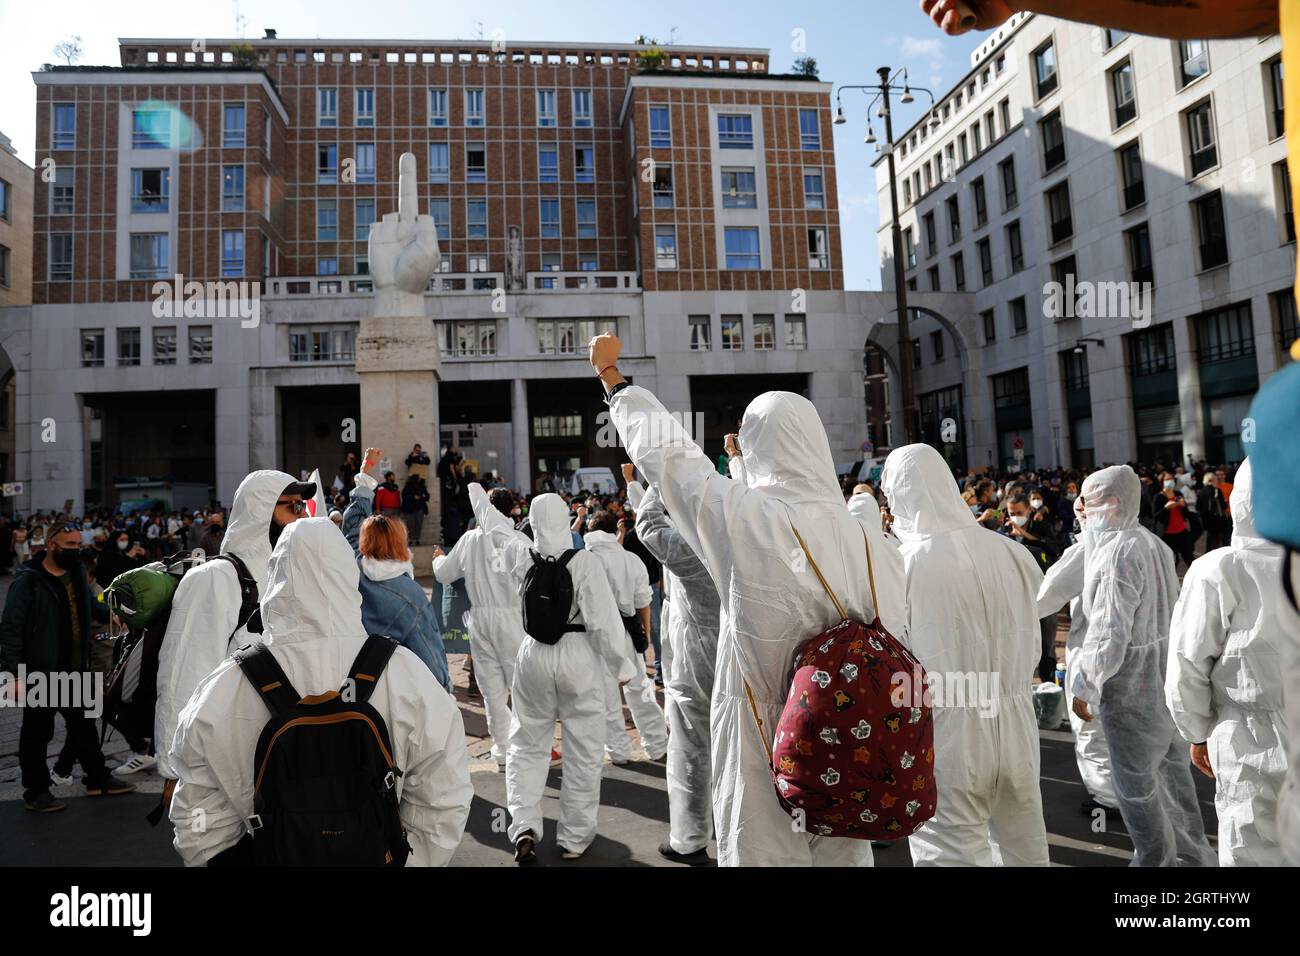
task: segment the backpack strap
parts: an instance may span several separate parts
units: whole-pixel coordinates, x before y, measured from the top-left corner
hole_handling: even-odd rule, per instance
[[[575,607],[571,609],[571,617],[566,621],[564,629],[565,633],[572,632],[585,632],[585,625],[574,624],[573,619],[576,615],[578,610],[576,607],[576,591],[574,597],[574,603]],[[578,553],[578,549],[571,548],[562,553],[557,560],[558,568],[565,569],[574,556]]]
[[[218,560],[224,560],[230,563],[236,573],[241,595],[241,604],[237,619],[238,623],[228,639],[228,645],[240,628],[244,628],[251,634],[260,634],[264,631],[260,612],[259,595],[257,583],[242,560],[232,553],[221,553],[213,557]]]
[[[396,641],[385,636],[371,634],[368,637],[349,670],[348,678],[354,689],[354,698],[356,703],[366,703],[373,692],[378,680],[398,646]]]
[[[833,603],[842,621],[847,620],[848,616],[845,608],[829,586],[802,537],[795,526],[791,523],[791,528],[812,569],[823,588]]]
[[[256,641],[240,647],[233,657],[240,668],[256,689],[273,716],[278,717],[284,715],[298,703],[300,696],[294,688],[268,646],[264,642]]]

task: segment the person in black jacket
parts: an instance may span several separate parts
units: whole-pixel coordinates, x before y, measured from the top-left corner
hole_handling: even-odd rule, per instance
[[[1018,493],[1008,499],[1007,508],[1008,516],[1004,533],[1018,541],[1028,549],[1044,573],[1059,557],[1059,552],[1050,528],[1044,521],[1035,518],[1029,495]],[[1057,662],[1055,647],[1056,633],[1056,613],[1040,619],[1040,630],[1042,645],[1037,673],[1041,680],[1046,683],[1054,681]]]
[[[108,607],[93,600],[81,557],[80,531],[70,524],[49,535],[46,548],[19,568],[9,589],[0,623],[0,672],[6,679],[0,692],[13,701],[22,693],[24,706],[19,745],[19,756],[26,809],[44,813],[65,809],[50,793],[51,779],[45,757],[54,733],[54,713],[62,713],[68,739],[83,770],[83,781],[88,797],[131,793],[136,787],[110,774],[97,739],[94,722],[85,712],[100,702],[92,700],[35,700],[35,689],[42,683],[47,694],[85,685],[82,675],[91,671],[90,656],[92,620],[108,621]],[[18,676],[20,664],[25,668],[25,682]],[[77,679],[58,678],[60,673]]]

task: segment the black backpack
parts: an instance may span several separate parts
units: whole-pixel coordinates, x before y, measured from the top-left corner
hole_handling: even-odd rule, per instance
[[[567,565],[578,549],[568,549],[559,556],[543,556],[535,550],[530,550],[533,563],[525,575],[523,591],[523,628],[529,636],[543,644],[554,645],[567,633],[585,631],[585,626],[571,623],[574,613],[574,594],[572,578]]]
[[[269,708],[271,717],[260,735],[255,754],[255,792],[247,862],[257,866],[403,866],[411,851],[400,816],[396,785],[402,771],[395,765],[387,725],[368,700],[398,643],[388,638],[370,635],[357,656],[340,691],[301,699],[266,644],[257,642],[240,647],[234,658]]]

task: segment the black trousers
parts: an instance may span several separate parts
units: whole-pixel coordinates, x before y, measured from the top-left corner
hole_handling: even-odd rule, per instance
[[[1174,534],[1165,533],[1161,536],[1163,541],[1173,550],[1176,556],[1181,559],[1186,567],[1190,567],[1193,560],[1195,542],[1189,530],[1185,530]]]
[[[94,720],[85,716],[81,709],[63,708],[28,707],[24,709],[19,742],[19,753],[24,799],[29,800],[50,788],[51,783],[47,762],[48,747],[53,737],[55,713],[62,714],[65,724],[67,743],[83,771],[83,782],[93,784],[102,782],[108,775],[105,759],[99,746]]]
[[[1041,649],[1040,661],[1037,670],[1040,680],[1046,683],[1054,683],[1057,660],[1055,648],[1057,627],[1057,614],[1052,614],[1040,619]]]

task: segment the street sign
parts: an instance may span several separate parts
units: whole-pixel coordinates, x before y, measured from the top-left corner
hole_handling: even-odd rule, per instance
[[[1025,456],[1023,447],[1013,447],[1013,458],[1018,464],[1023,463]]]
[[[3,483],[2,490],[3,496],[8,497],[22,495],[24,492],[24,482],[14,482],[12,483]]]
[[[1013,437],[1012,447],[1014,451],[1023,451],[1024,445],[1023,437],[1017,435]]]

